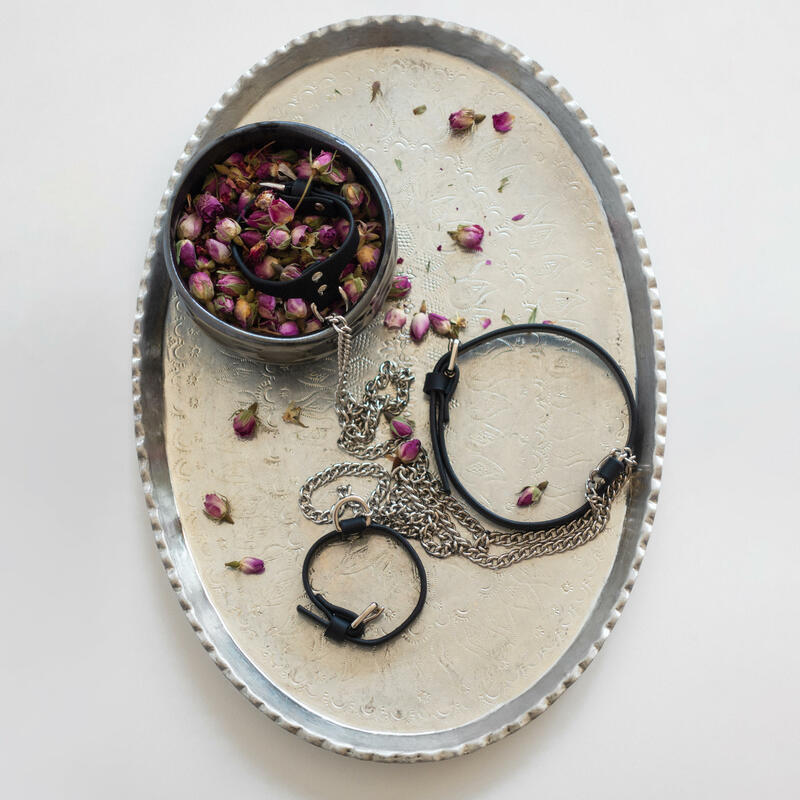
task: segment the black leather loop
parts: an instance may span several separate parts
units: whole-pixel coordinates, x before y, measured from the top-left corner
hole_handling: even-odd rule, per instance
[[[231,246],[232,254],[238,268],[252,285],[261,292],[280,298],[301,298],[309,304],[313,302],[322,310],[342,298],[339,292],[339,276],[346,266],[352,262],[358,248],[359,232],[350,207],[341,196],[319,188],[311,188],[302,201],[298,203],[307,184],[304,179],[286,183],[283,190],[275,190],[275,194],[282,197],[295,208],[295,213],[319,214],[323,213],[330,217],[339,216],[346,218],[350,226],[348,234],[341,246],[328,259],[308,265],[299,277],[291,280],[269,280],[258,277],[245,262],[240,247],[235,244]],[[238,219],[243,221],[250,208],[248,204]]]
[[[365,646],[376,646],[387,642],[401,633],[413,622],[420,613],[425,603],[427,592],[427,577],[422,561],[408,540],[394,529],[372,522],[368,523],[366,517],[359,516],[341,521],[341,531],[334,530],[324,535],[313,544],[306,555],[302,570],[302,579],[305,591],[314,605],[324,614],[323,618],[302,606],[297,606],[298,611],[315,622],[325,627],[325,636],[335,641],[346,641]],[[413,562],[419,577],[420,589],[419,598],[412,612],[397,626],[387,634],[370,639],[363,639],[365,624],[363,623],[353,629],[352,624],[360,614],[331,603],[320,593],[315,592],[311,584],[309,573],[312,563],[320,551],[332,543],[342,541],[355,534],[368,535],[383,535],[392,539],[402,546]]]
[[[494,523],[519,530],[534,531],[546,530],[573,521],[587,512],[590,507],[588,501],[573,511],[561,517],[539,522],[525,522],[504,517],[490,510],[475,498],[464,486],[455,473],[447,453],[445,438],[445,428],[449,421],[449,405],[457,387],[459,376],[458,364],[454,366],[452,373],[447,372],[451,354],[445,353],[426,377],[424,390],[429,397],[430,428],[433,452],[444,493],[451,494],[451,484],[472,507]],[[596,355],[610,370],[623,392],[629,413],[629,428],[626,446],[634,450],[638,439],[638,421],[637,406],[634,394],[621,368],[605,349],[589,338],[573,330],[558,325],[529,323],[510,326],[481,335],[459,346],[457,355],[462,355],[492,340],[520,333],[536,333],[564,337],[584,347]],[[615,457],[610,456],[598,467],[598,473],[605,481],[601,491],[606,490],[614,479],[624,470],[625,465]]]

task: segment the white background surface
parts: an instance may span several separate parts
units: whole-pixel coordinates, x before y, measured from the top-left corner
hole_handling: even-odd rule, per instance
[[[27,2],[3,2],[0,256],[3,272],[0,324],[3,552],[0,561],[0,794],[6,798],[268,797],[273,798],[622,798],[797,797],[800,790],[800,690],[798,470],[798,312],[800,275],[795,238],[800,213],[798,5],[787,3],[498,2],[363,2],[286,4]],[[440,764],[385,765],[357,762],[321,751],[282,731],[240,697],[207,657],[181,611],[157,556],[142,497],[134,449],[130,384],[130,340],[136,293],[152,219],[174,162],[207,109],[250,65],[297,34],[340,19],[399,10],[455,20],[513,43],[559,77],[590,115],[629,183],[651,250],[666,315],[669,427],[664,484],[653,538],[632,598],[611,638],[588,672],[545,715],[509,738],[473,755]]]

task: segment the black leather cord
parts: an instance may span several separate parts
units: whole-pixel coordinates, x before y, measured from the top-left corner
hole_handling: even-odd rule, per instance
[[[590,507],[588,501],[578,508],[563,516],[542,522],[524,522],[507,518],[493,512],[477,500],[464,486],[455,473],[447,453],[445,438],[445,428],[449,422],[449,404],[455,392],[460,377],[457,363],[449,373],[450,353],[441,357],[426,378],[424,390],[429,396],[430,428],[434,455],[444,493],[450,494],[452,485],[472,507],[494,523],[519,530],[534,531],[546,530],[571,522],[586,513]],[[626,445],[633,450],[638,434],[637,406],[632,389],[620,367],[605,349],[589,338],[573,330],[556,325],[531,323],[510,326],[484,334],[458,346],[458,356],[470,351],[491,340],[520,333],[538,333],[563,337],[571,340],[591,351],[609,368],[623,392],[629,412],[629,430]],[[626,468],[622,462],[610,455],[598,468],[599,475],[605,479],[605,488]]]
[[[240,247],[232,243],[232,254],[238,268],[255,288],[267,294],[281,298],[301,298],[309,304],[313,302],[322,310],[341,298],[339,291],[339,276],[346,266],[352,262],[358,248],[359,232],[350,207],[341,196],[319,188],[311,188],[302,201],[298,202],[306,186],[306,180],[296,180],[285,184],[283,190],[275,190],[275,194],[283,197],[295,207],[295,213],[324,213],[329,216],[341,216],[347,219],[350,226],[348,234],[341,246],[328,258],[322,261],[310,264],[298,278],[287,281],[259,278],[244,261]],[[243,221],[250,208],[248,204],[238,219]]]
[[[418,555],[408,540],[401,534],[389,527],[370,522],[363,515],[341,521],[341,531],[335,530],[324,535],[311,546],[304,560],[302,571],[302,579],[305,591],[314,605],[325,615],[324,619],[300,605],[296,606],[298,611],[315,622],[325,627],[325,636],[336,641],[346,641],[365,646],[376,646],[387,642],[401,633],[413,622],[420,613],[425,603],[427,591],[427,581],[425,569]],[[365,622],[353,628],[352,623],[357,620],[359,614],[331,603],[312,588],[309,574],[311,565],[319,552],[333,542],[340,541],[355,533],[366,535],[378,534],[390,537],[403,547],[412,559],[418,574],[420,583],[420,594],[416,605],[408,617],[390,632],[379,637],[368,639],[363,638]]]

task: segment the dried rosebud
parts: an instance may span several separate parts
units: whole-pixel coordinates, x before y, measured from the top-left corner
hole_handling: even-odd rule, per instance
[[[220,242],[215,239],[208,239],[205,244],[209,256],[218,264],[227,264],[231,262],[232,258],[232,254],[229,246]]]
[[[256,197],[253,204],[256,209],[263,211],[268,211],[275,198],[274,192],[266,190],[259,193]],[[273,176],[269,173],[263,176],[266,177],[271,177]]]
[[[176,243],[176,257],[179,263],[189,268],[194,269],[196,266],[196,251],[194,243],[188,239],[182,239]]]
[[[396,275],[393,279],[388,295],[388,299],[400,299],[408,295],[412,287],[411,279],[405,275]]]
[[[355,304],[362,296],[367,286],[366,282],[363,278],[355,277],[347,280],[342,283],[342,288],[351,306]]]
[[[328,169],[333,161],[333,153],[323,150],[311,163],[311,169],[318,173]]]
[[[291,242],[292,246],[300,249],[310,246],[314,238],[313,232],[311,232],[309,226],[302,224],[294,227],[291,232]]]
[[[286,281],[298,279],[302,274],[301,268],[294,263],[284,267],[279,279],[281,280]]]
[[[258,242],[262,241],[262,233],[255,230],[246,230],[241,233],[240,238],[244,246],[248,248],[255,246]]]
[[[214,229],[217,241],[224,243],[228,243],[241,234],[241,227],[238,222],[228,217],[225,217],[217,221]]]
[[[324,221],[323,217],[316,215],[306,215],[302,220],[302,224],[306,225],[311,229],[317,231],[320,227]]]
[[[287,337],[298,336],[300,332],[298,325],[293,321],[288,321],[281,324],[278,328],[278,333],[282,336]]]
[[[312,176],[312,170],[311,163],[306,159],[299,162],[295,165],[295,173],[298,179],[302,179],[306,180]]]
[[[471,224],[465,225],[459,224],[456,231],[448,231],[448,235],[459,245],[464,248],[470,250],[481,250],[480,246],[484,235],[484,229],[479,224]]]
[[[360,247],[356,254],[356,258],[362,269],[366,274],[370,274],[375,271],[380,260],[381,252],[380,248],[370,244]]]
[[[516,502],[517,506],[524,507],[537,504],[541,500],[542,494],[549,482],[544,481],[535,486],[526,486],[521,491]]]
[[[226,497],[218,493],[205,494],[203,506],[205,515],[217,523],[226,522],[233,524],[233,520],[230,511],[230,505]]]
[[[259,315],[263,318],[268,319],[272,318],[275,312],[277,302],[276,297],[262,293],[257,293],[257,308]]]
[[[323,324],[315,317],[311,317],[305,321],[304,326],[304,333],[307,334],[315,332],[321,330]]]
[[[341,218],[334,225],[337,235],[339,243],[343,243],[349,234],[350,224],[347,219]]]
[[[285,201],[281,198],[275,198],[270,205],[268,211],[270,218],[275,225],[286,225],[294,219],[294,209]]]
[[[210,276],[205,272],[199,271],[193,273],[190,277],[188,282],[190,293],[198,300],[202,302],[207,302],[213,299],[214,295],[214,286]]]
[[[332,185],[339,185],[344,183],[347,179],[347,173],[345,169],[333,163],[320,177],[323,182]]]
[[[407,321],[407,316],[401,308],[392,308],[387,311],[384,321],[384,326],[389,329],[398,330],[403,328]]]
[[[358,221],[359,237],[359,247],[380,240],[383,233],[383,227],[381,223],[377,221]]]
[[[253,200],[253,194],[245,189],[240,195],[237,202],[237,213],[241,216]]]
[[[306,318],[309,313],[308,307],[305,301],[300,298],[288,298],[285,302],[285,307],[286,315],[289,320],[301,320]]]
[[[401,439],[407,438],[413,434],[413,428],[407,423],[399,419],[393,419],[389,424],[392,435],[396,438]]]
[[[255,402],[249,406],[239,410],[234,414],[232,424],[234,432],[239,439],[251,439],[256,432],[259,421],[257,416],[258,404]]]
[[[264,231],[268,229],[273,225],[268,212],[264,210],[254,210],[246,217],[246,221],[249,226]]]
[[[279,250],[285,249],[290,245],[291,239],[289,232],[285,228],[275,227],[270,230],[266,239],[267,243],[272,249]]]
[[[319,229],[317,233],[318,242],[324,247],[331,247],[336,243],[337,235],[335,228],[330,225],[322,225]]]
[[[239,297],[236,301],[234,308],[234,320],[243,328],[247,328],[251,327],[255,319],[256,311],[256,304],[250,302],[243,297]]]
[[[405,464],[410,463],[416,459],[419,454],[421,447],[421,443],[419,439],[412,439],[403,442],[398,447],[396,451],[396,461]]]
[[[265,568],[263,560],[258,558],[248,556],[241,559],[228,562],[225,563],[225,566],[233,569],[236,569],[245,574],[260,574],[264,572]]]
[[[213,260],[206,255],[198,254],[196,261],[196,269],[201,270],[209,271],[214,270],[217,266]]]
[[[201,234],[203,222],[199,214],[188,212],[182,215],[177,225],[176,234],[179,239],[185,239],[194,240]]]
[[[514,115],[507,111],[497,114],[493,114],[492,119],[493,125],[495,130],[501,133],[505,133],[511,130],[515,118]]]
[[[363,187],[359,184],[354,182],[343,184],[342,189],[342,195],[352,209],[356,209],[362,205],[366,199],[366,193]]]
[[[241,276],[236,274],[226,273],[219,278],[216,285],[217,290],[230,297],[238,297],[245,294],[249,289],[249,285]]]
[[[449,115],[449,124],[452,131],[464,131],[472,129],[474,125],[478,124],[485,119],[485,115],[476,113],[473,109],[467,108],[463,108]]]
[[[221,202],[211,194],[203,193],[194,198],[194,208],[204,222],[208,223],[213,221],[218,217],[224,215],[224,208]]]
[[[214,297],[213,304],[215,312],[220,315],[229,315],[233,313],[235,303],[232,297],[229,297],[223,294],[219,294]]]
[[[423,303],[419,311],[413,316],[410,327],[410,330],[412,338],[417,341],[421,341],[428,331],[431,324],[424,303]]]
[[[257,264],[253,266],[253,272],[258,277],[267,280],[273,280],[280,271],[280,262],[275,258],[271,256],[267,256]]]
[[[452,330],[449,318],[443,315],[433,312],[429,312],[428,316],[431,326],[435,333],[440,335],[449,336]]]

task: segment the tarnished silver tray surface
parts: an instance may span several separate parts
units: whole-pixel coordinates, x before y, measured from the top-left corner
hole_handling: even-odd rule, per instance
[[[547,708],[586,668],[611,630],[631,590],[653,522],[664,446],[666,399],[661,310],[648,252],[626,186],[590,122],[556,79],[518,51],[482,33],[429,19],[393,17],[345,22],[299,38],[252,68],[209,112],[178,161],[155,219],[135,321],[133,370],[135,422],[142,477],[158,547],[179,600],[208,653],[244,696],[284,728],[337,753],[385,761],[435,760],[469,752],[511,733]],[[617,499],[609,526],[597,539],[576,550],[491,573],[457,557],[438,561],[423,554],[430,583],[428,604],[411,629],[388,646],[374,651],[332,644],[294,610],[304,598],[299,571],[307,547],[326,530],[299,515],[297,490],[308,475],[347,456],[336,449],[337,426],[332,407],[335,365],[332,359],[296,368],[265,367],[227,355],[193,325],[171,293],[157,242],[168,197],[192,153],[227,129],[262,119],[299,120],[330,130],[360,149],[384,177],[396,211],[401,269],[415,279],[409,311],[426,299],[429,309],[468,318],[467,338],[478,335],[482,317],[526,321],[532,313],[579,330],[606,347],[637,385],[642,424],[641,465],[627,497]],[[513,493],[532,478],[546,477],[551,484],[532,516],[553,517],[579,504],[583,480],[625,429],[620,396],[612,380],[576,350],[508,342],[484,359],[466,359],[447,443],[469,489],[514,515]],[[443,339],[430,335],[420,346],[383,328],[379,317],[356,341],[352,390],[357,393],[386,357],[412,367],[417,377],[409,412],[426,444],[423,375],[444,350]],[[338,571],[336,602],[357,602],[370,592],[402,614],[411,574],[389,550],[372,540],[356,563],[335,547],[320,568]],[[511,133],[498,134],[488,118],[472,135],[449,135],[447,114],[466,105],[488,114],[509,110],[517,117]],[[229,420],[232,411],[257,399],[271,429],[249,442],[236,441]],[[216,489],[231,499],[236,524],[216,526],[202,515],[202,496]],[[482,254],[455,249],[445,231],[475,221],[487,228]],[[265,558],[266,574],[246,577],[223,566],[244,554]],[[282,423],[281,413],[291,401],[302,405],[307,429]],[[372,82],[380,81],[381,93],[372,101]],[[372,488],[353,480],[354,491]]]

